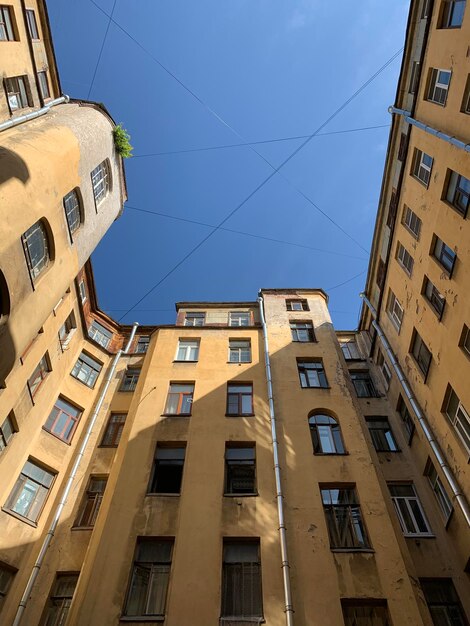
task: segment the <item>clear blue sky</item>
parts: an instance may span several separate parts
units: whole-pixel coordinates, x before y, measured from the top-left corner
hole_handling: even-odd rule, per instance
[[[116,120],[130,131],[135,155],[187,151],[126,160],[129,206],[214,225],[232,211],[273,171],[249,146],[188,152],[194,149],[238,143],[244,140],[252,142],[311,134],[403,45],[409,0],[363,0],[359,2],[310,0],[116,0],[114,19],[201,100],[197,100],[117,26],[111,22],[89,99],[103,102]],[[355,328],[358,319],[359,293],[363,287],[374,225],[390,122],[387,107],[394,101],[400,56],[325,128],[321,133],[383,125],[388,126],[359,132],[319,136],[314,138],[226,222],[223,227],[307,246],[298,247],[219,230],[122,321],[148,323],[173,323],[175,300],[253,300],[260,287],[321,287],[329,291],[333,321],[338,329]],[[208,227],[126,208],[92,256],[101,308],[118,318],[210,232]],[[75,98],[87,98],[109,19],[90,1],[47,0],[63,90]],[[303,142],[299,139],[252,146],[276,168]],[[356,244],[315,209],[295,188],[301,190],[360,244]],[[95,0],[106,13],[110,14],[115,0]],[[358,277],[337,289],[329,289],[363,272]]]

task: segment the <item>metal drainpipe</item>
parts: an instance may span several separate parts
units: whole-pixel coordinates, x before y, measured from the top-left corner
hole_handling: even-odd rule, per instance
[[[70,101],[70,97],[68,95],[64,95],[60,97],[49,102],[43,107],[37,110],[8,120],[4,122],[0,123],[0,132],[16,126],[27,121],[37,118],[47,113],[52,107],[63,103],[67,103]]]
[[[384,333],[376,319],[377,312],[364,293],[360,295],[369,309],[374,319],[372,323],[392,365],[396,373],[403,390],[415,414],[423,432],[431,448],[440,467],[448,482],[454,497],[460,508],[469,527],[470,525],[470,509],[469,504],[457,481],[435,436],[433,431],[422,410],[390,345]]]
[[[62,493],[60,500],[53,517],[52,521],[45,537],[38,556],[34,565],[24,592],[19,604],[12,626],[19,626],[31,594],[34,585],[45,557],[48,548],[53,537],[65,505],[80,464],[84,454],[98,415],[103,403],[116,369],[119,360],[123,353],[127,353],[130,348],[139,324],[135,321],[129,339],[125,348],[117,352],[109,369],[97,402],[88,423],[85,435]]]
[[[395,114],[403,116],[407,123],[416,127],[451,144],[452,145],[465,151],[470,153],[470,144],[449,135],[411,117],[411,112],[398,108],[394,106],[390,106],[387,111],[391,114]]]
[[[292,597],[289,573],[290,567],[288,557],[286,534],[286,529],[284,515],[284,501],[282,489],[279,460],[276,421],[273,398],[273,393],[267,329],[264,313],[264,305],[262,295],[258,299],[263,330],[265,362],[270,418],[273,450],[276,492],[279,525],[284,593],[286,621],[287,626],[294,626]]]

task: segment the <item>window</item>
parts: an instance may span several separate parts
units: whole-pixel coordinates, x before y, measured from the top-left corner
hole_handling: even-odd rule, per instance
[[[407,206],[405,205],[403,212],[402,221],[403,224],[416,239],[419,239],[422,222],[420,218]]]
[[[455,264],[456,258],[456,254],[440,239],[435,235],[432,250],[432,254],[436,259],[444,268],[451,276]]]
[[[227,415],[234,416],[250,416],[254,414],[253,405],[253,385],[250,383],[229,383],[227,387]]]
[[[451,578],[433,578],[431,579],[419,579],[433,622],[435,626],[445,626],[449,625],[456,626],[468,626],[468,622],[466,618]]]
[[[75,406],[66,401],[63,397],[59,396],[43,428],[63,441],[69,443],[71,440],[83,412]]]
[[[41,95],[42,95],[43,99],[47,99],[50,98],[50,92],[48,80],[47,75],[47,70],[42,70],[37,73]]]
[[[402,267],[409,276],[411,276],[413,268],[414,262],[413,258],[399,241],[397,244],[396,256],[397,260]]]
[[[87,297],[85,283],[83,280],[81,280],[78,286],[82,305],[87,299]]]
[[[450,171],[449,181],[447,186],[446,199],[464,218],[466,217],[470,200],[470,180],[454,171]]]
[[[12,20],[12,16],[10,7],[6,6],[0,6],[0,41],[15,41],[15,34]]]
[[[138,339],[135,351],[137,353],[146,353],[148,350],[149,345],[150,341],[150,336],[144,336],[142,335],[138,337]]]
[[[244,326],[242,327],[250,326],[251,322],[251,316],[250,312],[230,312],[229,317],[229,325],[232,326]]]
[[[467,77],[466,86],[465,85],[464,95],[460,111],[467,114],[470,114],[470,73]]]
[[[72,376],[86,385],[91,388],[93,388],[102,368],[102,364],[97,361],[87,354],[82,351],[71,373]]]
[[[429,458],[426,465],[425,474],[428,479],[436,499],[444,516],[446,525],[449,520],[453,511],[453,507],[451,501],[435,468],[430,459]]]
[[[240,444],[246,447],[240,447],[236,444],[226,444],[225,457],[225,486],[224,495],[252,495],[256,493],[255,462],[255,448],[254,444]]]
[[[39,40],[39,34],[35,14],[34,10],[30,9],[26,9],[26,13],[28,29],[31,39],[35,40]]]
[[[28,388],[32,399],[34,398],[40,387],[47,376],[51,369],[48,353],[46,352],[34,370],[32,374],[29,378],[27,382]]]
[[[68,345],[70,341],[72,336],[76,329],[76,322],[73,310],[66,319],[64,323],[59,330],[59,339],[61,347],[64,350]]]
[[[43,468],[35,462],[28,460],[25,464],[4,507],[32,522],[36,522],[40,515],[54,480],[55,474]]]
[[[292,340],[295,342],[315,342],[315,337],[313,328],[313,324],[311,322],[291,321],[290,323],[290,327],[292,335]]]
[[[463,327],[460,340],[459,345],[467,355],[468,356],[470,356],[470,328],[466,325],[464,323]]]
[[[340,345],[343,355],[346,360],[361,360],[362,357],[359,351],[357,343],[354,339],[340,339]]]
[[[172,539],[139,538],[137,542],[135,558],[132,571],[130,584],[124,612],[126,616],[133,616],[137,617],[154,616],[164,617],[171,565],[173,543]]]
[[[11,112],[32,106],[32,100],[30,96],[29,84],[27,76],[15,76],[17,77],[5,78],[5,85],[9,107]]]
[[[70,235],[71,235],[80,227],[81,221],[81,216],[80,201],[78,193],[76,190],[72,190],[63,198],[63,202],[65,213]]]
[[[14,433],[18,431],[12,410],[0,426],[0,454],[6,447],[9,443]]]
[[[140,373],[140,368],[127,368],[125,372],[120,386],[119,391],[132,392],[136,389],[137,383],[139,379]]]
[[[106,447],[117,447],[120,441],[122,434],[127,415],[128,414],[122,413],[112,413],[109,418],[106,427],[101,444],[101,446]]]
[[[229,342],[229,362],[234,363],[246,363],[251,362],[251,344],[250,340],[234,340],[230,339]]]
[[[84,495],[77,518],[74,525],[76,527],[93,527],[95,523],[100,508],[107,482],[107,477],[103,477],[91,476],[88,483],[87,489]]]
[[[460,28],[462,24],[466,5],[466,0],[444,0],[442,4],[442,9],[439,28]]]
[[[399,397],[397,409],[401,417],[403,424],[408,435],[408,443],[411,444],[412,437],[414,433],[415,426],[413,420],[403,399],[401,395]]]
[[[379,258],[377,268],[376,279],[376,283],[381,291],[383,287],[385,282],[386,272],[386,265],[382,258]],[[391,224],[389,228],[392,228]]]
[[[352,380],[356,393],[358,397],[377,397],[377,393],[374,386],[373,382],[368,372],[360,371],[350,371],[351,380]]]
[[[190,384],[170,383],[168,395],[165,408],[165,415],[191,415],[191,409],[193,400],[194,388],[194,384]]]
[[[406,158],[408,145],[408,138],[407,134],[403,133],[401,133],[400,138],[400,142],[397,157],[398,160],[403,162]]]
[[[445,70],[430,68],[428,81],[428,91],[427,100],[444,106],[446,102],[452,72]]]
[[[418,498],[413,483],[398,483],[388,485],[391,496],[400,524],[402,531],[405,536],[410,536],[423,535],[428,536],[432,534],[431,530],[425,516],[420,502]]]
[[[433,158],[421,151],[415,148],[414,154],[412,170],[412,175],[422,183],[426,187],[428,187],[430,179],[433,162]]]
[[[50,595],[48,601],[43,620],[41,623],[42,626],[61,626],[65,624],[74,593],[78,581],[79,573],[71,574],[70,573],[64,574],[58,573],[52,590]]]
[[[309,311],[309,308],[307,300],[303,299],[288,299],[290,300],[286,300],[286,309],[289,311]]]
[[[103,326],[95,320],[93,320],[88,330],[89,337],[106,349],[109,345],[113,336],[113,334],[110,330]]]
[[[413,332],[412,341],[410,351],[414,358],[420,370],[421,370],[426,378],[431,364],[432,359],[432,355],[431,353],[416,330],[414,328]]]
[[[187,326],[199,327],[205,325],[205,312],[187,312],[185,315],[185,320],[184,325]]]
[[[3,601],[7,594],[12,582],[14,576],[16,572],[16,570],[7,564],[0,561],[0,608],[1,608]]]
[[[387,391],[390,387],[390,383],[392,378],[392,374],[390,369],[387,363],[384,358],[383,354],[379,348],[377,354],[377,364],[383,376],[385,383],[385,387]]]
[[[342,600],[342,606],[344,622],[345,626],[392,626],[387,609],[386,601],[376,600],[365,600]]]
[[[260,550],[259,540],[248,541],[232,540],[224,540],[223,551],[222,590],[221,625],[225,622],[249,620],[253,622],[253,618],[259,618],[258,622],[262,620],[263,615],[262,598]]]
[[[344,454],[345,450],[341,435],[340,428],[337,420],[329,415],[321,414],[313,414],[308,419],[314,454]]]
[[[174,445],[166,444],[157,444],[154,462],[153,474],[149,488],[149,493],[168,494],[180,494],[185,456],[185,444],[178,444]]]
[[[197,362],[199,355],[199,347],[200,343],[199,340],[186,340],[180,339],[178,345],[177,353],[176,358],[177,361],[186,361]]]
[[[110,173],[108,161],[105,160],[92,170],[91,175],[92,185],[95,202],[95,206],[98,206],[106,197],[110,189]]]
[[[445,299],[440,293],[432,282],[425,275],[422,289],[422,293],[431,305],[437,315],[440,320],[444,311],[445,303]]]
[[[329,534],[331,549],[368,549],[370,546],[365,526],[363,522],[360,508],[354,487],[346,487],[342,488],[336,487],[321,487],[321,494]]]
[[[42,221],[38,221],[22,235],[22,241],[31,278],[34,279],[49,265],[49,250],[48,239],[45,227]]]
[[[366,422],[375,450],[379,452],[398,452],[399,449],[390,426],[389,421],[387,417],[375,417],[366,417]]]
[[[412,63],[412,67],[410,79],[409,92],[411,94],[416,94],[418,90],[420,74],[420,64],[417,60]]]
[[[465,447],[468,453],[470,453],[470,417],[467,411],[450,385],[448,385],[446,392],[444,403],[444,412],[453,427],[455,432]]]
[[[322,359],[316,360],[297,360],[297,364],[301,387],[304,388],[328,388],[328,384],[324,368]]]
[[[395,295],[391,289],[389,289],[388,299],[387,304],[387,313],[390,319],[397,330],[400,331],[403,319],[404,312],[403,308],[399,302]]]

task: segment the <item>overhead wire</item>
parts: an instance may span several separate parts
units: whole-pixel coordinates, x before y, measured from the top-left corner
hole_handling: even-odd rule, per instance
[[[272,174],[280,174],[281,178],[300,194],[305,200],[336,227],[347,237],[368,254],[369,252],[328,214],[323,210],[304,192],[290,180],[280,173],[281,169],[301,150],[337,115],[373,80],[403,51],[403,47],[399,50],[365,83],[311,135],[307,135],[302,144],[277,167],[272,164],[268,159],[254,148],[253,145],[248,143],[244,137],[205,102],[167,67],[121,25],[111,17],[110,18],[117,27],[123,32],[141,49],[184,89],[188,93],[212,115],[241,140],[273,170]],[[108,17],[110,15],[100,7],[94,0],[89,1]],[[258,188],[253,192],[255,193],[267,183],[273,176],[268,176]],[[244,203],[250,199],[251,195],[235,210],[238,211]],[[230,219],[231,215],[226,218]]]
[[[331,255],[361,260],[368,260],[364,257],[361,257],[339,252],[310,246],[289,241],[243,231],[241,231],[224,227],[220,227],[219,230],[257,239],[269,241],[275,243],[283,244]],[[203,222],[196,220],[145,209],[126,204],[124,209],[128,210],[135,211],[179,221],[202,226],[211,228],[215,228],[216,225]]]
[[[95,80],[102,55],[107,38],[110,27],[112,20],[114,23],[113,16],[117,2],[117,0],[114,1],[107,25],[102,42],[91,82],[89,87],[87,97],[87,101],[90,97],[91,93]]]
[[[230,144],[224,144],[222,145],[188,149],[166,151],[154,153],[142,154],[133,155],[133,159],[183,154],[219,150],[257,145],[290,141],[294,140],[305,139],[309,135],[299,135],[287,137],[249,142]],[[351,129],[347,129],[322,133],[318,133],[316,137],[350,133],[378,129],[389,128],[391,124],[384,124],[382,125],[371,126]]]
[[[367,269],[368,268],[365,269],[359,273],[344,281],[331,287],[328,287],[324,290],[328,292],[343,286],[351,282],[366,273]]]

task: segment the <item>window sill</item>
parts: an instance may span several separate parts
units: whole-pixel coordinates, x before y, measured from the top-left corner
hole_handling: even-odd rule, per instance
[[[345,452],[341,453],[337,452],[331,453],[317,452],[313,452],[314,456],[331,457],[341,456],[339,457],[348,456],[349,454],[349,452]]]
[[[97,448],[110,449],[117,449],[118,445],[117,444],[115,445],[110,444],[110,445],[101,444],[97,446]]]
[[[129,623],[136,622],[163,622],[166,618],[163,616],[121,616],[119,620],[121,622],[131,622]]]
[[[55,434],[45,428],[43,425],[42,430],[52,436],[59,441],[69,446],[71,445],[71,439],[70,441],[66,441],[62,439]],[[73,436],[73,435],[75,431],[72,434],[72,438]]]
[[[395,454],[400,453],[403,451],[400,449],[393,450],[385,449],[376,449],[374,450],[378,453],[386,453]]]
[[[169,493],[151,492],[146,494],[146,497],[170,497],[172,498],[177,497],[179,498],[181,494],[179,493]]]
[[[93,390],[95,386],[97,381],[94,382],[96,383],[92,386],[91,386],[86,383],[82,381],[78,378],[70,374],[72,378],[84,386],[86,386],[88,389]]]
[[[429,188],[429,183],[425,183],[419,178],[414,174],[412,172],[411,177],[414,179],[424,187],[427,189]]]
[[[34,528],[37,528],[38,524],[35,522],[26,518],[15,512],[7,508],[2,507],[1,510],[6,513],[10,515],[18,520],[31,526]]]
[[[251,361],[227,361],[227,364],[235,365],[239,365],[250,364],[253,362]]]
[[[331,552],[338,553],[370,553],[374,554],[375,550],[371,548],[330,548]]]
[[[435,255],[431,251],[430,255],[433,260],[437,265],[445,276],[450,280],[452,277],[453,272],[455,268],[455,260],[453,266],[450,270],[443,265]]]
[[[403,536],[408,539],[435,539],[435,535],[431,533],[424,534],[411,534],[403,533]]]
[[[462,211],[457,207],[446,199],[447,198],[442,198],[442,200],[446,206],[447,206],[453,210],[460,217],[464,219],[466,219],[468,211],[468,209],[464,211]]]
[[[219,626],[223,626],[225,624],[229,624],[234,622],[252,624],[261,624],[265,623],[265,617],[238,617],[234,616],[232,617],[224,616],[219,618]]]
[[[230,414],[226,413],[225,416],[226,417],[236,417],[234,418],[241,417],[255,417],[255,415],[254,413],[244,414]]]
[[[71,529],[71,531],[92,531],[94,528],[94,526],[72,526]]]
[[[254,493],[245,493],[241,494],[229,493],[224,493],[223,496],[226,497],[230,498],[251,497],[257,497],[259,494],[256,492],[252,492]]]
[[[332,388],[329,385],[325,386],[302,386],[301,384],[301,389],[305,389],[309,390],[314,389],[324,389],[328,390]]]
[[[131,389],[118,389],[118,392],[123,393],[132,393],[136,390],[135,389],[129,390]]]
[[[190,364],[198,363],[198,360],[181,360],[175,359],[174,358],[173,363],[192,363]]]
[[[161,414],[161,417],[171,417],[180,418],[191,417],[192,414],[170,414],[165,413]]]

